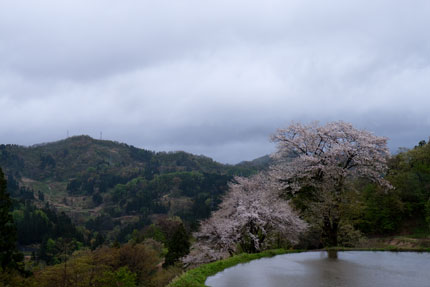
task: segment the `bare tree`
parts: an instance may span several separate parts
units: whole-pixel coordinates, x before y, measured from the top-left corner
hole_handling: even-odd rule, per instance
[[[307,210],[310,219],[321,228],[324,236],[329,246],[336,246],[338,242],[338,231],[344,215],[344,211],[348,204],[348,193],[352,191],[351,185],[352,179],[365,178],[384,186],[389,187],[388,183],[383,177],[387,169],[386,160],[389,154],[386,144],[387,138],[378,137],[367,131],[354,129],[351,124],[340,122],[334,122],[321,126],[317,123],[306,125],[294,123],[284,129],[279,129],[272,139],[278,146],[278,150],[271,156],[276,160],[269,174],[279,183],[281,192],[289,198],[297,199],[303,210]]]
[[[190,255],[183,260],[188,264],[204,263],[224,258],[239,251],[251,252],[258,252],[274,245],[281,240],[287,241],[291,244],[297,243],[301,232],[305,230],[307,226],[305,222],[299,218],[286,201],[280,198],[272,181],[265,174],[259,174],[250,178],[236,177],[235,182],[230,184],[228,192],[220,205],[219,210],[215,211],[209,219],[202,222],[199,232],[195,234],[197,241],[193,246]]]

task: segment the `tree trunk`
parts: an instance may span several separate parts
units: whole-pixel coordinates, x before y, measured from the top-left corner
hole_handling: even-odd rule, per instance
[[[338,219],[334,219],[330,220],[330,218],[326,217],[324,219],[323,225],[324,224],[323,228],[323,232],[324,238],[326,241],[326,245],[329,247],[333,247],[338,245],[338,235],[339,221]]]

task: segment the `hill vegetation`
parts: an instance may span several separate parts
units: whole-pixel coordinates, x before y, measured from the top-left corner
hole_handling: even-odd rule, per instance
[[[208,217],[211,211],[215,210],[227,188],[227,184],[235,175],[248,176],[265,167],[267,159],[261,162],[245,162],[238,165],[226,165],[218,163],[205,156],[198,156],[183,152],[155,152],[112,141],[96,140],[86,136],[78,136],[59,141],[27,147],[15,145],[0,145],[0,165],[7,175],[8,191],[15,200],[13,216],[18,227],[19,241],[20,245],[39,244],[45,245],[48,240],[67,236],[89,245],[93,242],[114,241],[126,242],[130,237],[134,229],[142,229],[161,218],[177,216],[182,219],[189,230],[195,229],[198,221]]]
[[[226,189],[227,183],[234,175],[249,176],[265,166],[252,163],[243,163],[237,166],[220,164],[207,157],[194,155],[183,152],[154,152],[115,142],[98,140],[85,136],[77,136],[56,142],[25,147],[14,145],[0,145],[0,165],[7,175],[9,190],[13,198],[30,200],[40,207],[48,203],[51,207],[64,212],[76,222],[84,224],[101,216],[110,216],[112,223],[102,224],[99,228],[107,231],[112,229],[117,222],[132,221],[139,217],[146,219],[154,214],[178,215],[192,225],[198,220],[207,217],[211,210],[215,209]]]
[[[221,203],[228,191],[245,181],[234,176],[249,177],[274,166],[273,160],[268,156],[235,165],[224,165],[204,156],[198,156],[182,152],[154,152],[120,143],[93,139],[87,136],[77,136],[56,142],[26,147],[15,145],[0,145],[0,166],[5,173],[7,182],[7,190],[12,199],[11,218],[15,224],[19,247],[26,256],[26,270],[33,270],[34,276],[27,279],[18,274],[0,272],[3,281],[14,282],[15,286],[35,286],[82,285],[84,281],[93,286],[109,286],[115,284],[125,286],[164,286],[183,269],[177,262],[182,256],[189,252],[191,233],[198,230],[199,222],[206,220],[213,214],[222,214]],[[342,210],[342,219],[345,224],[338,232],[339,244],[343,246],[356,246],[364,236],[371,238],[398,235],[423,239],[429,235],[430,217],[430,144],[422,140],[417,146],[387,158],[388,169],[385,178],[394,188],[388,192],[379,185],[364,178],[355,178],[345,188],[354,192],[348,192],[348,209]],[[324,245],[323,233],[311,229],[301,238],[295,247],[306,248],[318,248]],[[244,213],[238,213],[247,223],[245,227],[252,231],[250,236],[260,242],[266,235],[266,229],[256,228],[253,219]],[[291,247],[291,243],[286,243],[278,236],[279,240],[271,241],[265,240],[262,249]],[[230,250],[253,252],[261,248],[246,248],[246,240],[239,245],[232,244]],[[73,278],[75,273],[87,276],[81,284]],[[304,197],[295,199],[296,210],[300,210]],[[258,214],[265,210],[245,207],[252,214]],[[236,196],[242,205],[254,206],[258,201],[243,202]],[[295,154],[286,154],[286,161],[294,159]],[[253,190],[248,188],[239,194],[246,194]],[[255,193],[256,197],[266,194],[263,186],[263,193]],[[200,232],[197,239],[206,237]],[[241,226],[237,226],[238,232],[242,232]],[[252,237],[254,228],[257,237]],[[223,220],[231,218],[227,214]],[[268,212],[269,217],[275,214]]]

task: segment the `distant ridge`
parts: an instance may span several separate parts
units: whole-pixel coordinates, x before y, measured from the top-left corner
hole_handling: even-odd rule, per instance
[[[149,169],[152,162],[162,162],[160,173],[185,170],[194,170],[202,172],[215,172],[221,174],[229,174],[248,175],[258,170],[267,168],[271,161],[270,156],[264,156],[251,161],[245,161],[235,165],[221,164],[206,156],[191,154],[183,151],[165,152],[155,152],[115,141],[95,139],[87,135],[78,135],[56,141],[36,144],[27,147],[11,144],[0,144],[0,164],[6,172],[17,174],[37,180],[45,179],[54,177],[58,180],[66,180],[84,172],[89,168],[103,167],[121,173],[120,170],[133,169]]]
[[[269,155],[266,155],[255,159],[251,161],[243,161],[237,164],[237,165],[242,166],[249,166],[254,167],[260,169],[264,169],[269,167],[273,161]]]
[[[128,224],[146,224],[158,216],[178,216],[195,227],[198,221],[209,216],[211,211],[215,210],[228,188],[228,183],[236,176],[249,176],[267,167],[270,161],[268,155],[251,161],[233,165],[219,163],[204,155],[196,155],[181,151],[169,152],[155,152],[115,141],[95,139],[87,135],[79,135],[52,142],[37,144],[28,147],[11,144],[0,144],[0,165],[7,175],[11,194],[15,199],[23,201],[32,201],[39,206],[43,206],[47,203],[58,210],[63,211],[77,222],[92,230],[101,231],[107,234],[115,230],[123,229]]]

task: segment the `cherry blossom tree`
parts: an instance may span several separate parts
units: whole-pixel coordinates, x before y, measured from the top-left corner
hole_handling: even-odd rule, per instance
[[[227,257],[239,251],[251,252],[258,252],[276,244],[280,241],[287,241],[291,244],[297,243],[301,232],[305,231],[307,224],[300,219],[290,206],[287,201],[279,197],[276,187],[267,175],[258,174],[250,178],[236,177],[235,182],[230,184],[229,191],[225,196],[218,210],[214,212],[210,218],[202,222],[199,232],[195,233],[196,242],[192,247],[191,253],[183,261],[187,264],[198,264],[213,261]]]
[[[378,137],[367,131],[355,129],[352,125],[344,122],[333,122],[322,126],[317,123],[306,125],[294,123],[284,129],[279,129],[272,139],[277,144],[278,149],[272,156],[275,162],[271,169],[270,175],[279,183],[279,190],[289,198],[293,199],[301,210],[308,212],[308,219],[321,228],[323,235],[329,246],[336,246],[338,242],[338,232],[344,218],[351,192],[357,191],[352,188],[352,180],[359,178],[365,178],[386,187],[391,187],[383,177],[387,169],[386,159],[390,155],[386,145],[387,139],[383,137]]]

